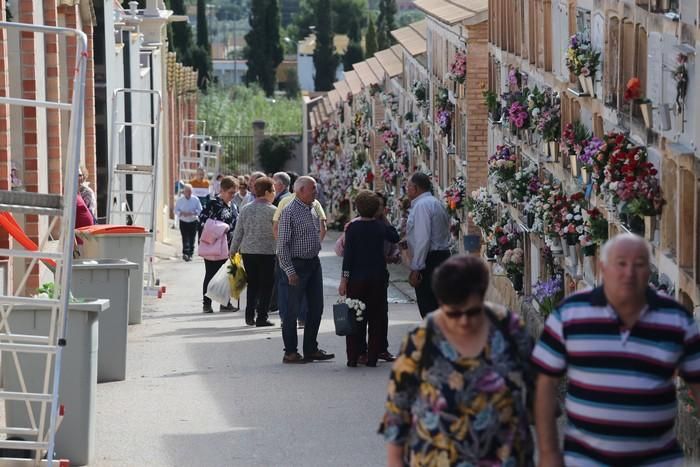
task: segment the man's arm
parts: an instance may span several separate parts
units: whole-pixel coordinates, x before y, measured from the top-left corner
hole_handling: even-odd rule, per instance
[[[411,234],[412,240],[410,243],[412,256],[410,268],[413,271],[419,271],[425,269],[425,263],[430,247],[431,226],[429,213],[425,205],[418,205],[414,207],[413,229]]]
[[[277,249],[277,253],[281,269],[286,273],[289,278],[296,275],[295,269],[291,260],[291,253],[289,244],[291,240],[291,216],[289,210],[284,210],[281,214],[278,224],[279,234],[278,232]]]
[[[535,410],[535,417],[539,460],[538,467],[560,467],[564,465],[559,443],[556,415],[556,410],[558,403],[558,387],[560,379],[540,373],[537,379],[536,387]]]

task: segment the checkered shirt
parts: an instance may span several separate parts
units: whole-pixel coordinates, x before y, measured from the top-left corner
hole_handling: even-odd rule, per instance
[[[282,212],[279,220],[278,231],[277,253],[281,269],[289,276],[296,273],[291,259],[311,259],[317,257],[321,249],[319,220],[312,207],[305,204],[298,199],[294,199]]]

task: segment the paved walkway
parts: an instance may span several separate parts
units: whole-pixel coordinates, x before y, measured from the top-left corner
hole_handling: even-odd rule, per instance
[[[129,328],[128,369],[126,382],[98,384],[96,455],[93,465],[106,466],[324,466],[382,466],[385,461],[383,441],[376,431],[383,407],[390,364],[384,363],[375,368],[350,369],[345,366],[344,339],[334,335],[331,308],[336,299],[341,262],[331,251],[337,234],[329,234],[322,253],[324,276],[325,309],[318,342],[324,350],[336,353],[336,360],[303,365],[283,365],[281,332],[277,314],[271,315],[275,328],[254,328],[245,326],[242,312],[205,315],[201,313],[201,285],[204,269],[201,259],[186,264],[177,258],[175,248],[160,247],[163,257],[156,268],[168,290],[162,299],[145,298],[143,324]],[[418,320],[418,311],[411,299],[412,290],[405,281],[408,273],[400,267],[393,267],[390,294],[390,348],[396,354],[402,337]]]

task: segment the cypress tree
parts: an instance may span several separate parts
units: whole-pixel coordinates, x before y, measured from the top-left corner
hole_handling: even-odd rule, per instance
[[[394,42],[390,32],[396,28],[395,17],[397,10],[395,0],[380,0],[379,7],[380,12],[377,24],[377,44],[379,51],[390,47]]]
[[[377,40],[375,26],[370,14],[365,40],[365,57],[372,57],[378,51],[377,44]]]
[[[283,58],[283,52],[281,44],[279,31],[280,23],[280,15],[277,0],[255,0],[251,6],[249,18],[250,30],[245,37],[247,45],[244,54],[248,62],[248,70],[245,77],[245,84],[258,83],[268,97],[273,95],[276,82],[276,70]]]
[[[348,27],[348,34],[350,41],[347,49],[343,57],[344,70],[347,71],[351,70],[353,64],[361,62],[364,58],[364,53],[360,42],[361,38],[361,34],[359,25],[356,19],[352,18],[348,22],[347,29]]]
[[[195,67],[198,72],[198,87],[203,90],[206,90],[207,85],[211,77],[211,73],[213,69],[211,58],[211,47],[209,39],[208,26],[208,21],[206,15],[206,4],[205,0],[197,0],[197,46],[198,50],[194,53],[193,60]]]
[[[337,63],[333,40],[331,12],[330,0],[319,0],[317,8],[316,22],[317,26],[316,31],[316,46],[314,51],[313,60],[315,71],[314,81],[316,91],[328,91],[332,89],[335,78]]]

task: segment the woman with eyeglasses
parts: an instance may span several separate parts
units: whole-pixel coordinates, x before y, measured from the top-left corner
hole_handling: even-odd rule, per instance
[[[458,255],[446,260],[434,273],[431,285],[440,306],[405,338],[391,374],[385,413],[379,431],[387,441],[388,466],[419,465],[493,465],[531,466],[533,452],[526,395],[531,377],[529,359],[532,343],[516,314],[484,300],[489,282],[488,267],[478,256]]]

